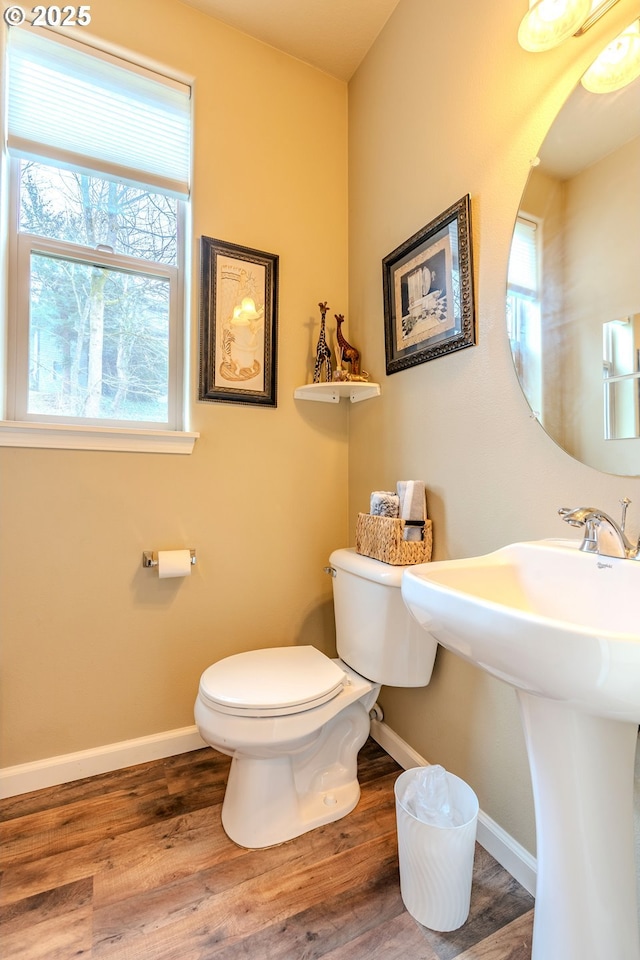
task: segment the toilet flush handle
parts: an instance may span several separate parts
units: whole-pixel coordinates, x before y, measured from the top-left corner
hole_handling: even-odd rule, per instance
[[[334,578],[337,576],[337,572],[335,567],[329,565],[323,568],[323,572],[329,575]]]

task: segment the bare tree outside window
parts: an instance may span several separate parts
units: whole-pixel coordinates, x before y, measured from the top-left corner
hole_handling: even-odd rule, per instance
[[[117,181],[31,161],[20,162],[20,233],[55,242],[53,249],[38,249],[37,241],[31,242],[30,269],[29,371],[28,413],[79,418],[161,422],[167,419],[171,281],[166,272],[177,264],[177,201],[170,197]]]

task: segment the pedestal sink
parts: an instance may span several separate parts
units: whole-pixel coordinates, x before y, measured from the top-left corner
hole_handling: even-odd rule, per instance
[[[513,544],[486,556],[418,565],[404,572],[402,586],[403,599],[421,626],[445,647],[515,687],[519,700],[532,777],[537,830],[537,881],[532,960],[640,960],[640,942],[637,919],[633,816],[634,761],[640,718],[640,561],[584,554],[573,541],[545,540]]]

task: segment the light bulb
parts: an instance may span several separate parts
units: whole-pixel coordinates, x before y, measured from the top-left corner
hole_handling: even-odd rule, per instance
[[[559,44],[577,31],[589,14],[592,6],[591,0],[530,0],[530,8],[520,24],[518,38],[520,45],[529,52],[539,52],[547,50]]]
[[[605,48],[582,77],[582,85],[589,91],[595,93],[606,93],[615,91],[629,84],[640,75],[640,21],[635,21]]]

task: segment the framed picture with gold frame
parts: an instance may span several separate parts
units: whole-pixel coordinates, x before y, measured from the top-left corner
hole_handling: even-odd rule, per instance
[[[199,400],[277,406],[277,346],[278,256],[273,254],[203,236],[201,240],[200,365]]]
[[[476,339],[470,211],[470,198],[467,194],[383,259],[383,283],[386,365],[387,375],[476,344]]]

